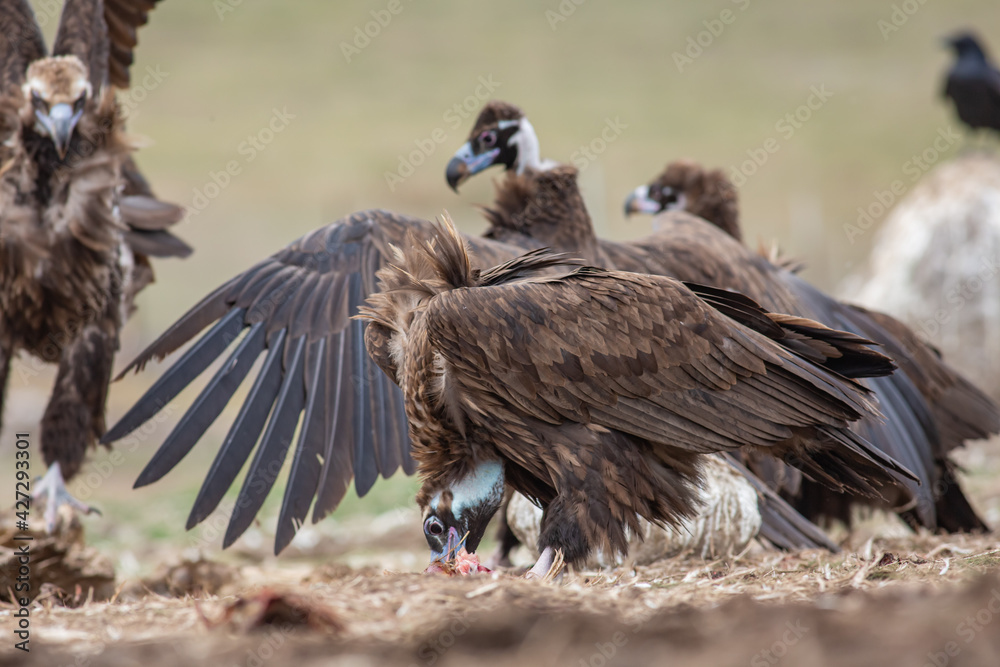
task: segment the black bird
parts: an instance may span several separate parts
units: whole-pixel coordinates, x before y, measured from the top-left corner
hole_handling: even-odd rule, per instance
[[[955,52],[957,60],[948,73],[943,95],[953,101],[958,115],[962,122],[974,129],[984,128],[1000,131],[1000,72],[991,62],[976,36],[968,32],[962,32],[951,37],[945,41]]]
[[[105,427],[105,402],[121,327],[133,308],[134,295],[153,279],[149,256],[187,256],[191,249],[166,230],[184,215],[180,207],[157,200],[130,157],[134,149],[124,131],[115,89],[127,88],[137,28],[145,23],[155,2],[143,0],[69,0],[65,3],[51,56],[47,56],[41,30],[26,0],[0,0],[0,387],[0,410],[11,360],[20,350],[45,363],[58,363],[58,374],[41,425],[41,449],[49,470],[32,491],[47,500],[46,525],[53,529],[59,505],[66,504],[88,513],[92,509],[69,496],[63,483],[77,473]]]

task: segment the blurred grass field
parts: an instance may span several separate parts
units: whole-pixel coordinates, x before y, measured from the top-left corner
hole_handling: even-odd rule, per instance
[[[138,312],[126,330],[119,367],[211,288],[309,230],[360,208],[379,207],[430,218],[447,209],[465,231],[476,232],[485,227],[474,205],[492,200],[491,178],[474,179],[456,196],[444,184],[444,164],[467,135],[475,113],[454,128],[448,111],[476,92],[481,76],[499,83],[494,95],[523,107],[540,135],[543,156],[564,161],[599,135],[609,118],[627,126],[580,175],[586,198],[600,235],[634,239],[650,230],[646,219],[624,222],[620,208],[625,195],[675,157],[687,157],[729,170],[774,136],[781,146],[740,189],[748,242],[773,239],[809,264],[808,278],[829,289],[865,256],[874,234],[869,232],[850,244],[843,228],[893,180],[903,177],[903,163],[930,146],[941,127],[956,126],[951,111],[939,97],[942,75],[951,60],[940,39],[958,27],[974,27],[1000,51],[1000,3],[966,0],[922,4],[897,30],[885,36],[878,21],[892,21],[893,2],[652,2],[585,1],[560,23],[549,25],[559,2],[401,2],[402,9],[349,63],[341,48],[390,4],[385,0],[362,3],[168,0],[155,10],[139,38],[129,130],[150,140],[138,161],[161,197],[189,206],[233,160],[240,172],[178,230],[197,250],[189,260],[157,262],[157,282],[141,295]],[[216,426],[182,466],[153,487],[130,492],[135,475],[182,413],[179,409],[96,485],[89,499],[106,512],[95,524],[135,526],[134,539],[181,540],[184,518],[223,430]],[[9,385],[0,460],[9,461],[15,429],[36,433],[52,375],[20,364]],[[372,499],[347,501],[337,518],[411,503],[414,481],[397,478],[377,486]],[[153,364],[146,373],[112,386],[108,419],[118,419],[163,368]],[[384,177],[440,127],[448,138],[392,192]],[[807,101],[812,86],[824,86],[834,95],[787,139],[775,124]],[[726,9],[735,18],[680,72],[674,59]],[[244,142],[266,128],[277,110],[293,117],[250,162]],[[281,488],[271,493],[268,516],[273,516]],[[33,471],[45,469],[36,447]],[[177,404],[181,408],[196,395],[192,389]],[[272,518],[262,526],[270,541]]]

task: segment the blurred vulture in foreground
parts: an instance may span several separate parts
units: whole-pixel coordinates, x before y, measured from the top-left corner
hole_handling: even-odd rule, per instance
[[[981,438],[1000,431],[1000,410],[989,398],[942,362],[934,350],[921,342],[912,331],[891,317],[839,302],[740,243],[735,191],[711,193],[711,181],[702,180],[703,193],[658,180],[646,186],[646,194],[633,192],[629,206],[635,211],[660,212],[656,220],[657,232],[636,242],[620,243],[597,238],[579,190],[574,168],[541,161],[535,130],[516,106],[493,100],[482,111],[466,143],[455,154],[445,176],[452,187],[493,165],[503,165],[508,175],[498,183],[495,203],[484,211],[490,226],[487,237],[524,246],[549,247],[603,267],[659,275],[744,293],[770,311],[793,313],[877,342],[901,368],[893,376],[865,381],[875,392],[886,420],[865,417],[854,427],[866,440],[913,471],[920,481],[905,480],[876,503],[896,510],[910,525],[950,531],[987,530],[958,486],[948,453],[968,439]],[[807,517],[850,518],[851,498],[807,482],[797,472],[767,459],[748,462],[767,482],[784,491]],[[713,224],[677,208],[682,199],[685,209],[719,213]]]
[[[66,1],[51,56],[47,56],[41,32],[27,0],[0,0],[0,229],[0,407],[12,358],[20,349],[44,362],[59,364],[57,379],[41,425],[41,451],[50,469],[33,493],[47,499],[46,524],[52,529],[58,506],[65,503],[85,512],[92,510],[67,494],[64,483],[79,471],[88,449],[104,431],[105,401],[120,330],[138,291],[152,280],[149,256],[186,256],[191,250],[166,230],[182,218],[182,208],[157,201],[129,156],[132,151],[115,96],[116,89],[127,87],[137,28],[146,22],[149,0],[70,0]]]
[[[915,331],[887,314],[834,300],[787,270],[779,270],[759,258],[752,261],[767,270],[769,291],[746,291],[769,308],[783,308],[876,341],[900,368],[892,377],[868,380],[888,421],[882,425],[866,419],[857,432],[918,473],[923,485],[911,487],[916,503],[896,509],[910,525],[953,532],[989,529],[973,510],[958,483],[949,453],[967,440],[985,438],[1000,431],[1000,408],[984,393],[943,360],[937,350],[921,340]],[[980,225],[978,233],[956,234],[963,225],[980,222],[970,215],[955,215],[956,211],[981,212],[990,195],[974,190],[986,181],[970,178],[971,174],[995,174],[995,166],[977,171],[955,169],[954,181],[920,190],[909,209],[921,214],[894,215],[893,221],[907,224],[886,225],[896,234],[878,247],[892,256],[879,263],[886,267],[866,290],[868,304],[894,308],[911,296],[929,319],[944,295],[944,286],[961,280],[945,275],[966,265],[971,276],[983,268],[975,247],[984,254],[982,238],[994,238],[987,225]],[[654,224],[666,233],[687,224],[683,211],[700,215],[738,240],[741,236],[736,190],[720,170],[705,170],[694,162],[680,161],[669,164],[655,180],[636,189],[626,202],[626,212],[655,213]],[[758,472],[779,486],[797,509],[810,518],[835,518],[849,523],[851,498],[834,494],[786,470]],[[959,249],[946,250],[956,236],[978,240],[964,251],[969,260],[958,261]],[[901,278],[928,273],[926,286],[915,290]],[[923,219],[938,223],[940,238],[916,231],[932,229]],[[948,197],[935,202],[924,201],[930,193],[949,192]],[[945,259],[930,259],[929,247],[945,253]],[[932,272],[934,266],[941,267],[942,274]]]
[[[878,488],[910,472],[854,434],[847,425],[865,414],[879,416],[867,389],[837,372],[838,367],[869,376],[890,373],[893,363],[857,337],[800,318],[769,313],[742,295],[660,277],[582,267],[551,275],[542,272],[566,263],[565,257],[536,250],[484,272],[474,271],[461,235],[446,221],[429,241],[410,235],[391,264],[379,272],[381,291],[371,296],[360,317],[369,321],[364,340],[373,359],[403,389],[412,447],[423,484],[417,497],[433,559],[446,559],[475,551],[492,516],[501,505],[508,485],[545,509],[538,539],[540,558],[530,573],[545,576],[558,552],[567,563],[582,563],[598,549],[611,555],[624,553],[641,517],[662,527],[695,515],[703,457],[710,452],[761,450],[790,463],[831,488],[878,496]]]

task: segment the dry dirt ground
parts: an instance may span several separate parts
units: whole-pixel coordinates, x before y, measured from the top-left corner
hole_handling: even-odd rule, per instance
[[[744,553],[711,562],[689,557],[601,572],[566,571],[558,581],[525,581],[515,572],[463,577],[419,574],[427,560],[415,509],[397,509],[378,515],[327,519],[278,558],[271,555],[267,536],[243,540],[230,550],[220,551],[214,534],[201,539],[133,531],[154,521],[160,505],[148,505],[143,521],[129,522],[122,507],[105,506],[106,516],[83,518],[90,540],[76,522],[53,538],[36,532],[32,548],[32,583],[37,596],[30,610],[30,654],[15,650],[15,607],[9,603],[16,531],[9,510],[0,511],[0,665],[152,667],[207,664],[215,667],[300,665],[517,666],[564,664],[585,667],[654,664],[728,666],[1000,666],[1000,533],[972,536],[913,535],[893,517],[868,516],[850,533],[834,532],[844,547],[840,553],[813,551],[785,554],[754,545]],[[963,453],[964,485],[991,526],[1000,526],[1000,440],[974,445]],[[250,530],[266,533],[268,520]]]
[[[761,549],[713,562],[678,557],[652,566],[601,572],[567,572],[556,582],[525,581],[511,573],[454,578],[340,564],[306,565],[301,561],[233,564],[210,560],[174,561],[147,578],[76,590],[66,582],[43,589],[31,611],[31,653],[13,650],[13,606],[0,606],[0,623],[4,628],[0,665],[248,665],[463,665],[621,665],[644,664],[699,665],[1000,665],[1000,539],[996,536],[919,536],[847,541],[843,553],[807,552],[784,554]],[[108,557],[78,543],[79,534],[70,532],[60,545],[54,542],[35,570],[55,581],[63,570],[90,566],[92,578]],[[392,533],[381,536],[389,549],[398,539]]]

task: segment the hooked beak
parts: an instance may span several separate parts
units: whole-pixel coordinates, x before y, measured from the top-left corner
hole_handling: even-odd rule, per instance
[[[455,527],[449,527],[447,540],[443,551],[440,552],[431,550],[431,562],[443,561],[445,562],[453,560],[458,552],[464,545],[465,539],[460,535]]]
[[[473,153],[470,143],[466,142],[455,154],[448,164],[446,170],[446,177],[448,184],[454,191],[458,193],[458,186],[470,177],[492,165],[500,152],[500,148],[495,148],[478,155]]]
[[[627,219],[632,213],[638,213],[655,214],[660,212],[660,204],[649,197],[648,185],[643,185],[636,188],[625,201],[624,212]]]
[[[52,140],[61,160],[67,153],[73,132],[82,115],[82,109],[75,112],[71,105],[64,103],[53,105],[48,114],[36,109],[35,116]]]

